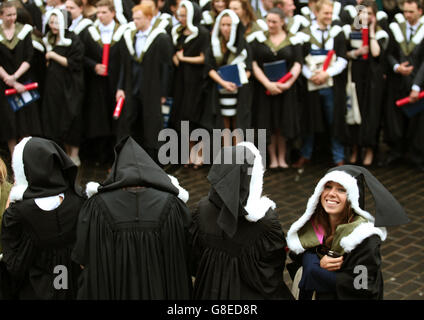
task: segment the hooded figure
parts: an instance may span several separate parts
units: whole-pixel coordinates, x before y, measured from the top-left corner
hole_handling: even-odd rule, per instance
[[[383,280],[381,270],[380,244],[387,236],[386,226],[398,225],[409,221],[400,205],[386,188],[366,169],[358,166],[347,165],[330,169],[326,175],[318,182],[313,195],[309,198],[305,212],[290,228],[287,234],[287,245],[292,252],[290,256],[295,262],[288,267],[292,277],[299,267],[303,265],[303,273],[299,286],[301,299],[311,298],[313,290],[317,299],[383,299]],[[346,219],[338,223],[333,233],[326,231],[330,224],[320,217],[321,213],[325,216],[336,215],[328,210],[342,202],[345,198],[342,215],[346,212]],[[376,218],[364,209],[365,189],[365,183],[375,199]],[[334,257],[338,256],[340,266],[335,270],[330,271],[322,266],[324,256]],[[338,191],[331,191],[332,185],[336,187]]]
[[[87,184],[87,194],[90,198],[83,207],[78,224],[77,241],[72,257],[77,262],[83,266],[81,286],[78,295],[78,299],[189,299],[191,292],[191,280],[187,262],[189,249],[186,237],[191,219],[190,214],[183,201],[188,201],[188,193],[178,185],[178,181],[173,177],[168,176],[130,136],[120,141],[115,148],[115,159],[109,176],[101,185],[93,183]]]
[[[201,101],[201,90],[197,89],[202,86],[204,63],[191,63],[185,60],[188,56],[189,59],[198,58],[203,59],[203,61],[210,43],[210,38],[208,30],[204,27],[200,25],[201,14],[199,6],[191,1],[183,0],[179,6],[179,15],[185,8],[185,22],[173,27],[172,32],[172,38],[175,52],[182,51],[183,57],[181,60],[177,58],[177,54],[174,55],[174,65],[176,57],[178,60],[178,65],[176,65],[174,76],[174,99],[170,122],[175,129],[179,130],[181,121],[187,120],[198,124],[201,110],[198,106]]]
[[[212,31],[210,48],[207,52],[205,59],[205,63],[204,76],[206,80],[204,84],[204,97],[205,105],[198,106],[202,111],[200,124],[207,129],[211,130],[215,128],[224,128],[224,123],[223,116],[232,119],[234,128],[238,128],[243,130],[250,127],[251,123],[251,96],[247,73],[252,70],[252,63],[250,49],[244,37],[244,33],[245,29],[238,16],[231,10],[225,9],[218,15]],[[230,91],[222,86],[222,81],[225,80],[219,70],[220,68],[229,65],[235,65],[241,85],[234,91]],[[229,35],[228,40],[225,39],[221,29],[221,22],[224,17],[230,17],[231,21],[231,29]]]
[[[16,146],[12,159],[12,166],[15,178],[15,183],[10,193],[10,205],[3,215],[1,235],[3,250],[3,257],[2,261],[10,275],[13,284],[9,291],[3,293],[6,298],[33,299],[76,299],[77,287],[77,281],[80,270],[79,266],[71,261],[71,254],[75,240],[77,219],[83,200],[75,188],[75,182],[77,174],[77,167],[59,146],[52,141],[40,138],[26,137]],[[62,279],[67,274],[66,280]],[[57,279],[62,276],[61,280]]]
[[[211,184],[211,188],[208,196],[199,201],[197,210],[194,214],[191,232],[193,239],[193,263],[195,274],[194,299],[286,299],[293,298],[283,281],[283,273],[286,255],[284,248],[286,244],[281,226],[274,212],[275,203],[266,197],[262,196],[263,174],[264,170],[260,153],[251,142],[243,142],[234,147],[225,147],[214,163],[207,177]],[[224,164],[218,164],[217,160],[224,160]]]

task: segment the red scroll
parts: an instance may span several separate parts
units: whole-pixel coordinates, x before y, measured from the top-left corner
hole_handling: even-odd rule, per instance
[[[104,44],[103,46],[102,63],[102,64],[106,66],[105,72],[104,72],[103,76],[107,76],[108,74],[108,66],[109,60],[110,44]]]
[[[328,68],[330,64],[332,58],[335,52],[334,50],[330,50],[327,54],[326,58],[323,64],[323,71],[326,71]]]
[[[24,85],[26,91],[32,90],[38,88],[38,83],[36,82],[32,83],[31,83]],[[6,89],[5,91],[5,95],[7,96],[12,95],[17,93],[17,90],[15,89]]]
[[[410,101],[409,97],[405,97],[405,98],[397,100],[396,103],[397,106],[400,107],[410,103]],[[419,99],[423,99],[424,97],[424,91],[421,91],[419,94]]]
[[[116,121],[119,118],[122,110],[123,105],[125,101],[125,98],[121,97],[118,99],[113,115],[113,117]]]
[[[362,42],[363,40],[362,46],[369,46],[369,30],[366,26],[366,28],[362,28]],[[368,58],[368,54],[364,54],[363,57],[363,59],[367,60]]]
[[[281,78],[276,82],[280,83],[284,83],[288,81],[288,80],[294,76],[291,74],[293,73],[289,72],[287,73]],[[270,95],[271,94],[269,90],[267,90],[266,93],[266,95]]]

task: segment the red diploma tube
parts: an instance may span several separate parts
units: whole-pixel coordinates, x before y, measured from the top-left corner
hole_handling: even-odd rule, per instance
[[[410,103],[410,101],[409,97],[405,97],[405,98],[397,100],[396,103],[397,106],[400,107]],[[419,99],[423,99],[424,97],[424,91],[421,91],[419,94]]]
[[[122,97],[120,97],[117,102],[113,115],[113,117],[115,120],[119,118],[122,110],[123,105],[125,101],[126,100]]]
[[[323,71],[326,71],[328,68],[330,64],[332,58],[335,52],[334,50],[330,50],[327,54],[326,58],[323,65]]]
[[[106,66],[106,69],[104,74],[103,75],[103,76],[107,76],[108,74],[108,66],[109,58],[110,44],[104,44],[103,46],[102,63],[102,64]]]
[[[290,73],[292,72],[289,72],[287,73],[281,78],[276,82],[280,83],[284,83],[288,81],[289,79],[293,77],[294,76]],[[268,89],[266,92],[266,95],[270,95],[270,93]]]
[[[32,90],[38,88],[38,83],[36,82],[32,83],[31,83],[24,85],[26,91]],[[17,93],[17,90],[15,89],[6,89],[5,91],[5,95],[7,96],[12,95]]]
[[[362,38],[363,44],[361,45],[365,46],[369,46],[369,29],[367,28],[363,28],[362,31]],[[364,60],[368,59],[368,54],[364,54],[363,57]]]

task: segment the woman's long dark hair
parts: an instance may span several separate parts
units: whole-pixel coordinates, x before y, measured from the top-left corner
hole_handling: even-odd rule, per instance
[[[312,221],[314,221],[317,225],[321,225],[324,230],[324,237],[323,244],[330,249],[334,238],[334,234],[332,232],[331,226],[328,213],[324,209],[319,199],[319,201],[312,217]],[[350,223],[354,217],[355,213],[351,207],[350,202],[346,201],[345,207],[341,215],[338,225],[343,224]]]

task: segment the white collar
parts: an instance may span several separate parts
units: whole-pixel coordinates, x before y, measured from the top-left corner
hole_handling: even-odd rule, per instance
[[[408,21],[406,21],[406,23],[407,29],[408,29],[412,28],[415,32],[416,31],[420,24],[420,20],[419,19],[415,25],[410,25]]]
[[[83,19],[83,15],[81,14],[80,16],[73,20],[72,21],[71,26],[69,28],[70,31],[74,31],[74,30],[82,19]]]
[[[315,29],[313,30],[317,30],[321,31],[322,30],[319,26],[317,20],[313,20],[311,26],[311,28]],[[325,30],[328,31],[329,31],[330,27],[330,25],[328,25]]]
[[[101,32],[113,32],[115,25],[116,24],[114,20],[112,20],[109,24],[105,26],[106,25],[103,25],[99,20],[98,27]]]
[[[148,29],[144,31],[139,30],[136,34],[137,37],[142,36],[148,36],[150,32],[152,29],[152,25],[150,25]]]

